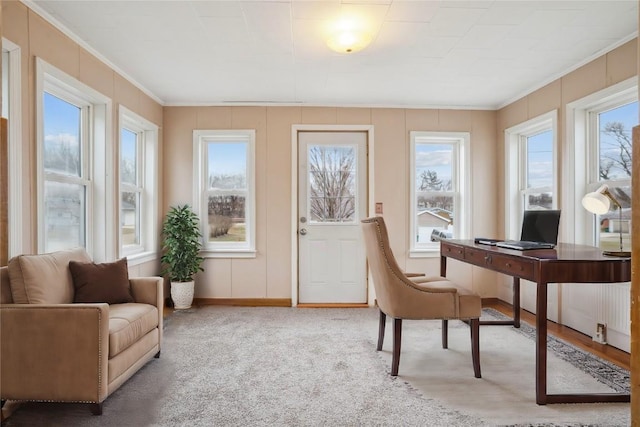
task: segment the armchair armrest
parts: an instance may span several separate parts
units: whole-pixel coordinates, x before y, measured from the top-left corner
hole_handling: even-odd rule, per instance
[[[162,310],[164,304],[163,289],[163,278],[159,277],[139,277],[137,278],[130,278],[129,280],[133,297],[135,302],[149,304],[155,306],[160,310]]]
[[[163,283],[164,279],[161,277],[141,277],[137,278],[129,278],[133,298],[135,302],[149,304],[155,306],[158,310],[159,344],[159,348],[162,348],[163,334],[163,326],[164,314],[163,310],[164,306]],[[155,356],[158,357],[159,353]]]
[[[104,303],[94,304],[0,304],[0,321],[2,328],[0,339],[0,396],[2,400],[43,400],[47,401],[100,403],[108,396],[109,305]]]
[[[405,276],[410,278],[417,277],[422,277],[426,275],[425,273],[408,272],[404,272]]]

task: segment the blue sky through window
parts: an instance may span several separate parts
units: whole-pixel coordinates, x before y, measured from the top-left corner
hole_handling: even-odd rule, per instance
[[[415,148],[416,184],[419,188],[421,181],[420,175],[427,170],[435,171],[439,179],[444,182],[449,182],[452,178],[452,146],[448,144],[416,144]]]
[[[239,175],[246,176],[247,146],[246,142],[236,143],[232,142],[224,143],[219,143],[210,143],[208,149],[208,161],[210,174],[219,175]]]
[[[608,179],[626,179],[631,175],[615,162],[611,163],[611,159],[621,160],[621,146],[625,146],[631,149],[632,130],[634,126],[638,124],[638,102],[636,101],[610,110],[599,113],[599,120],[600,144],[599,148],[600,164],[602,168],[605,164],[611,164],[611,168],[608,171]],[[618,122],[623,124],[624,132],[624,140],[619,140],[615,137],[604,132],[606,125],[613,122]],[[627,156],[625,161],[630,167],[631,161],[631,156]]]
[[[553,135],[551,130],[547,130],[531,136],[527,137],[527,188],[551,187],[553,184]]]

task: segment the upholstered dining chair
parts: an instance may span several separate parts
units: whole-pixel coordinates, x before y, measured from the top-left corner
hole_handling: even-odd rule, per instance
[[[448,348],[448,320],[453,319],[468,321],[470,327],[472,360],[475,378],[481,378],[479,347],[479,318],[481,314],[481,297],[442,277],[407,277],[399,267],[390,248],[386,225],[382,217],[372,217],[361,220],[367,257],[373,280],[378,307],[380,312],[377,351],[382,351],[387,315],[393,319],[393,345],[391,375],[396,377],[398,373],[401,345],[402,320],[417,320],[442,319],[442,348]]]

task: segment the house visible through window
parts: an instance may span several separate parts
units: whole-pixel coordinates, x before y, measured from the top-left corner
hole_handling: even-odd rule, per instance
[[[427,251],[437,251],[439,247],[439,239],[443,237],[463,237],[468,229],[468,220],[465,220],[464,209],[468,206],[467,195],[464,189],[468,187],[465,182],[464,165],[465,153],[469,138],[468,134],[449,133],[411,132],[411,192],[412,196],[411,217],[411,250],[413,255]]]
[[[206,131],[194,131],[195,161],[199,169],[195,207],[201,219],[205,246],[205,250],[212,252],[209,256],[253,256],[255,252],[255,205],[254,170],[255,130]]]

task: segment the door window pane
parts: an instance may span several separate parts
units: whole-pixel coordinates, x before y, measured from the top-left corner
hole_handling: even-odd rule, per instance
[[[44,115],[44,167],[46,171],[58,173],[77,177],[81,176],[81,125],[82,109],[44,91],[44,101],[43,105]]]
[[[355,221],[356,173],[356,149],[353,147],[321,145],[311,145],[308,150],[309,190],[309,209],[311,222],[351,222]]]
[[[44,188],[45,192],[44,198],[45,204],[45,250],[48,252],[76,247],[84,245],[85,226],[84,222],[85,202],[85,187],[81,185],[47,181]]]

